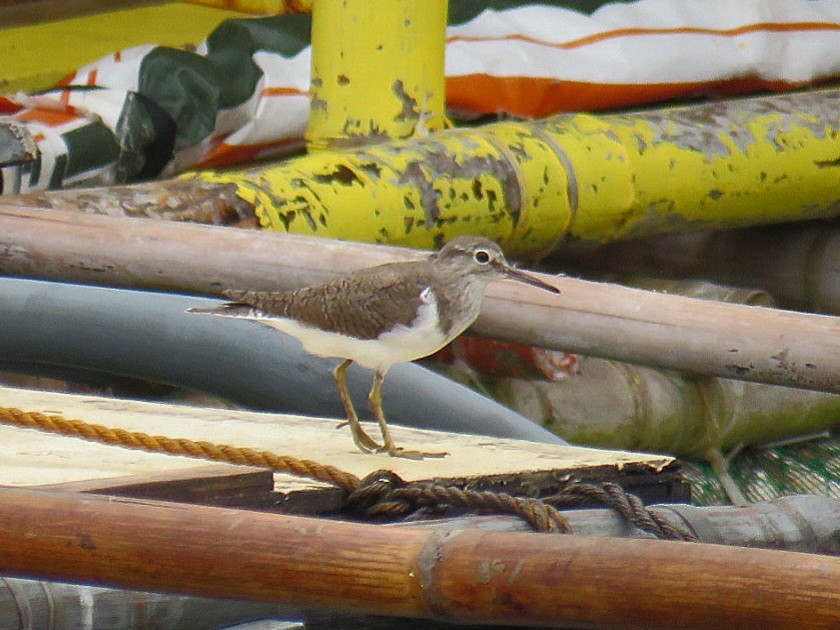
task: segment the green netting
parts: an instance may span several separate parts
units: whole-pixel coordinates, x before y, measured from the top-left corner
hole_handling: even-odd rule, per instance
[[[822,437],[763,448],[755,447],[744,450],[732,459],[729,474],[749,502],[773,499],[792,494],[814,494],[840,499],[840,432]],[[729,505],[729,500],[718,478],[707,463],[684,462],[683,473],[692,486],[692,498],[694,503],[700,505]]]

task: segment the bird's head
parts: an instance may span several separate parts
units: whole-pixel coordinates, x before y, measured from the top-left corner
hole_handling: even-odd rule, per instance
[[[544,282],[538,278],[514,268],[507,262],[503,253],[498,244],[484,237],[466,236],[460,236],[448,243],[438,252],[432,254],[432,260],[447,273],[467,275],[477,280],[488,282],[495,280],[510,279],[529,284],[556,293],[561,292],[557,288]]]

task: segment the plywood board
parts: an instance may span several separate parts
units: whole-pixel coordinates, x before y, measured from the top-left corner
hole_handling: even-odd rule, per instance
[[[353,444],[347,428],[337,429],[338,420],[291,415],[192,407],[7,388],[0,388],[0,406],[43,412],[144,433],[248,447],[329,464],[361,477],[386,467],[409,481],[439,478],[462,480],[473,487],[491,488],[497,485],[511,490],[511,483],[522,486],[560,484],[571,475],[583,478],[613,478],[627,471],[647,477],[672,465],[673,459],[665,456],[533,443],[524,441],[452,434],[393,426],[396,443],[408,448],[449,452],[446,458],[417,461],[360,453]],[[31,430],[0,426],[0,484],[23,486],[84,482],[135,475],[159,475],[165,471],[183,478],[192,469],[199,477],[209,464],[205,461],[105,446]],[[325,485],[280,475],[276,476],[277,490],[289,493],[321,488]],[[376,435],[376,425],[370,425],[370,434]]]

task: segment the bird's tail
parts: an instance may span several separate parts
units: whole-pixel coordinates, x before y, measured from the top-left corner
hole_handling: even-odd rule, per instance
[[[236,302],[228,302],[213,307],[201,308],[196,307],[187,309],[186,312],[190,313],[209,314],[228,317],[246,317],[253,316],[253,307],[244,303]]]
[[[210,314],[221,316],[234,317],[247,317],[253,315],[254,307],[246,303],[245,300],[249,292],[245,290],[233,289],[225,289],[221,292],[224,296],[231,299],[232,301],[215,306],[204,308],[190,308],[185,311],[189,313]]]

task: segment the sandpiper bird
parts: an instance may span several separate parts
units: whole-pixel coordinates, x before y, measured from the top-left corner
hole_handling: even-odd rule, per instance
[[[215,307],[188,311],[252,320],[289,334],[300,340],[305,350],[316,356],[343,359],[334,373],[354,442],[362,452],[386,452],[392,456],[415,458],[447,455],[407,450],[396,446],[389,430],[382,407],[381,386],[386,373],[391,365],[425,357],[437,351],[464,331],[478,316],[486,287],[491,281],[508,278],[524,282],[559,294],[557,288],[510,266],[496,243],[486,238],[463,236],[455,239],[440,250],[421,260],[389,263],[356,271],[321,284],[289,292],[225,291],[224,295],[235,301]],[[345,371],[352,361],[376,371],[369,397],[370,408],[379,425],[384,443],[380,445],[363,430],[352,403],[346,382]]]

